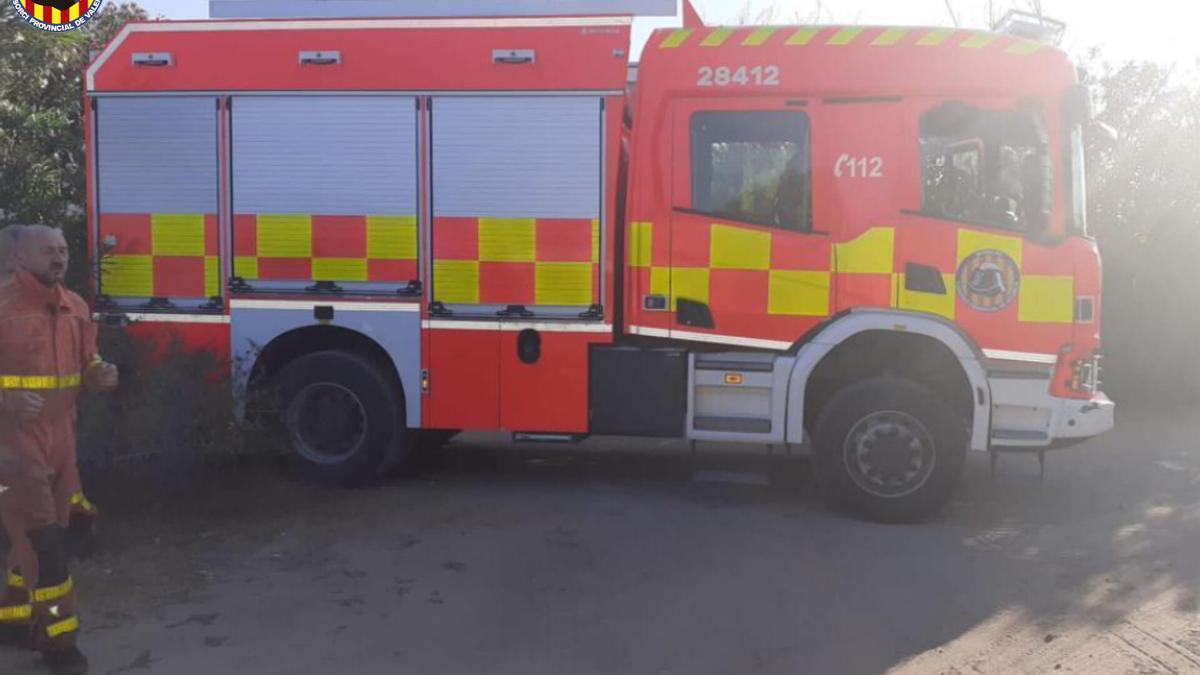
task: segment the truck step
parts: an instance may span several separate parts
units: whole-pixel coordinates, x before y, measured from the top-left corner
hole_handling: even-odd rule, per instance
[[[563,443],[576,443],[586,437],[575,434],[548,433],[528,432],[514,432],[512,435],[513,442]]]
[[[773,444],[783,442],[788,380],[795,361],[794,357],[767,353],[734,352],[730,353],[694,353],[690,355],[688,397],[687,438],[695,440]]]
[[[997,429],[992,431],[992,438],[998,440],[1044,441],[1048,441],[1050,438],[1046,432],[1034,430],[1011,430]]]
[[[693,427],[698,430],[728,432],[751,433],[770,433],[772,429],[772,421],[768,419],[737,417],[707,416],[696,416],[694,420]]]

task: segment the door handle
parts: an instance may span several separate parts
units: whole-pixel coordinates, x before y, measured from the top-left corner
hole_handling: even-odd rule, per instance
[[[643,295],[643,309],[647,311],[666,311],[668,308],[667,296],[659,294]]]

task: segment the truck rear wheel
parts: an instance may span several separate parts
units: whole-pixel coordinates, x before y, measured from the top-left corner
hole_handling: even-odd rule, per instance
[[[852,384],[841,391],[823,408],[816,425],[816,467],[821,489],[831,505],[865,519],[883,522],[911,522],[930,516],[944,506],[952,492],[962,468],[967,444],[964,424],[935,391],[914,382],[895,378],[877,378]]]
[[[340,351],[321,351],[298,358],[279,373],[276,383],[282,409],[281,420],[288,442],[304,473],[323,482],[347,486],[360,486],[376,482],[408,456],[407,435],[404,412],[398,393],[370,361],[352,353]]]

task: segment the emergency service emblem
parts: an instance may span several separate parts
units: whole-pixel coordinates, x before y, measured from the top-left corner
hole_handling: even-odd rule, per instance
[[[1019,288],[1020,276],[1019,268],[1013,259],[1003,252],[988,249],[975,252],[962,261],[957,273],[957,288],[959,296],[973,309],[985,312],[998,312],[1008,307],[1016,296]]]
[[[25,22],[46,32],[66,32],[81,27],[99,13],[103,0],[45,0],[44,4],[30,0],[10,0],[17,13]]]

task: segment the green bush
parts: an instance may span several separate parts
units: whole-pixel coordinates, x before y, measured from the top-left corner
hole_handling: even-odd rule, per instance
[[[187,350],[179,340],[160,341],[135,338],[127,327],[103,326],[100,335],[101,354],[121,369],[121,386],[111,393],[86,395],[80,409],[78,441],[80,466],[89,494],[104,496],[97,501],[142,503],[187,492],[221,480],[248,463],[273,455],[277,447],[274,431],[258,423],[238,419],[234,412],[240,408],[230,385],[230,366],[208,352]]]

